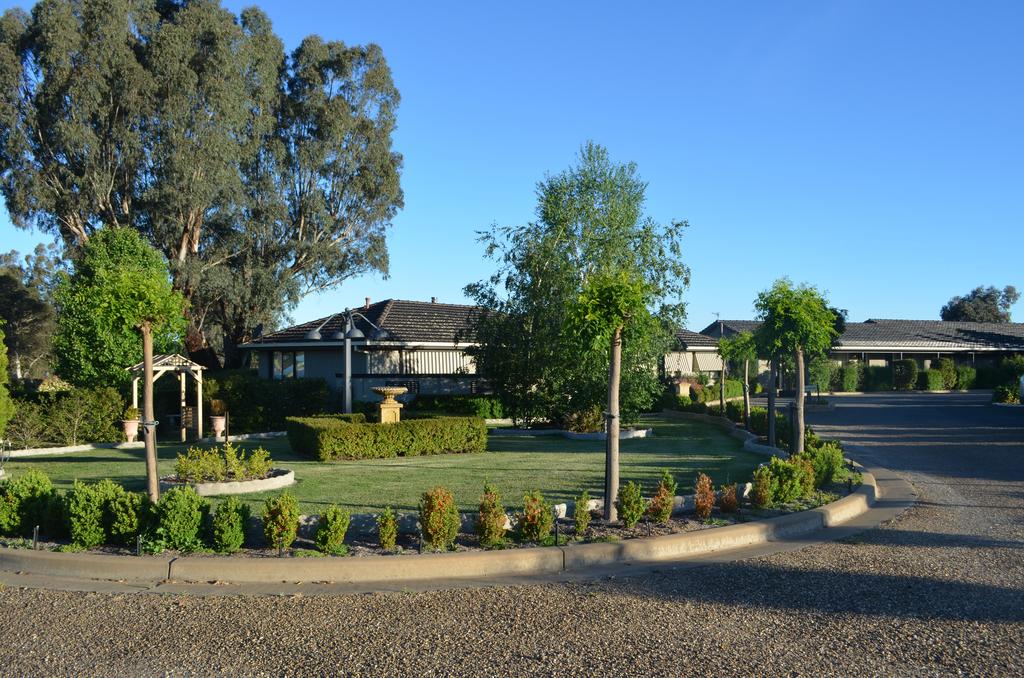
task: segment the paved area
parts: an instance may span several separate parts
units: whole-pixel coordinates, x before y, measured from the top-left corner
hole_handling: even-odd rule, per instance
[[[838,397],[836,410],[810,415],[818,431],[846,439],[860,460],[892,469],[911,481],[921,497],[918,505],[884,526],[834,542],[738,561],[683,568],[654,568],[633,576],[613,575],[596,580],[434,591],[400,591],[335,596],[231,597],[44,591],[8,586],[0,594],[0,616],[8,633],[0,649],[0,663],[6,674],[293,674],[338,673],[368,675],[589,675],[596,673],[689,675],[1024,675],[1024,411],[990,407],[982,394],[887,395]]]

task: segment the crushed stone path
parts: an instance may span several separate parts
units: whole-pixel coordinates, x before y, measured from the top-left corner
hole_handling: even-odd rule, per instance
[[[587,581],[333,596],[211,597],[50,591],[9,586],[0,591],[0,616],[8,633],[0,649],[0,665],[8,675],[82,674],[99,675],[311,674],[396,675],[592,675],[598,670],[624,675],[922,675],[1024,675],[1024,411],[989,407],[983,394],[841,396],[834,411],[814,413],[809,420],[822,435],[843,437],[858,460],[890,469],[912,481],[920,496],[919,504],[891,522],[843,540],[747,560]]]

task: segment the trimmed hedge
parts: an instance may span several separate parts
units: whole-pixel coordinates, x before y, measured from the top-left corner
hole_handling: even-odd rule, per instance
[[[902,359],[894,362],[892,370],[893,372],[893,380],[896,390],[900,390],[904,391],[914,389],[917,384],[919,368],[916,361],[912,359]]]
[[[414,456],[453,453],[468,453],[485,452],[487,444],[487,428],[483,419],[475,417],[445,417],[409,420],[389,424],[349,423],[330,417],[288,417],[287,422],[288,439],[294,452],[325,461],[349,459],[390,458],[401,456]]]
[[[460,416],[473,416],[488,419],[500,419],[505,417],[504,409],[499,398],[494,395],[420,395],[407,407],[411,410],[418,412]]]
[[[864,387],[864,391],[889,391],[893,390],[893,369],[887,366],[870,366],[865,368],[863,377]]]
[[[862,379],[863,367],[860,362],[853,362],[845,365],[841,368],[839,376],[839,390],[845,392],[853,392],[858,390]]]
[[[967,366],[962,366],[957,368],[957,389],[962,390],[968,390],[975,387],[977,376],[977,372],[975,368]]]
[[[932,391],[946,390],[946,375],[941,371],[937,369],[930,369],[921,372],[919,378],[919,383],[918,385],[921,390]]]

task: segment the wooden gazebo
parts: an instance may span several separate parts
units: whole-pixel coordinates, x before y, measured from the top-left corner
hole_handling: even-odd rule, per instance
[[[168,372],[177,373],[180,385],[180,434],[182,443],[186,440],[187,429],[194,423],[198,439],[203,437],[203,383],[202,372],[204,367],[179,354],[163,354],[154,356],[153,366],[154,382]],[[144,363],[140,362],[126,369],[133,374],[132,387],[132,406],[139,408],[139,382],[143,377]],[[188,407],[186,396],[186,378],[189,374],[196,382],[195,408]]]

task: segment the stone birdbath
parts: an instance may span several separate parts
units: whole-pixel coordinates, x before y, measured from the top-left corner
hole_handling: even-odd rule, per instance
[[[381,387],[372,387],[372,391],[382,396],[383,400],[379,403],[381,423],[396,423],[400,421],[400,411],[404,405],[396,401],[395,397],[404,394],[409,390],[405,387],[397,386],[383,386]]]

